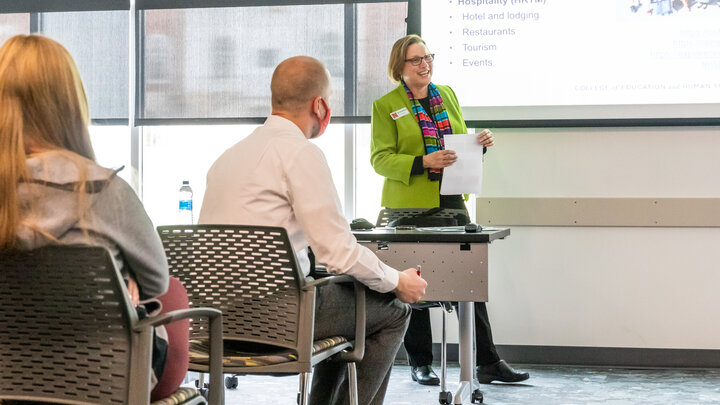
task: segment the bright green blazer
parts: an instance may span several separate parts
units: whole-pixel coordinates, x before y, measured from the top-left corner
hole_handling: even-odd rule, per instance
[[[382,206],[389,208],[431,208],[439,206],[439,181],[429,181],[426,168],[424,175],[410,175],[415,157],[425,155],[425,148],[420,128],[413,113],[411,104],[403,85],[401,84],[396,88],[373,103],[371,122],[371,164],[376,172],[385,178],[381,200]],[[436,85],[441,96],[454,134],[466,134],[467,130],[457,98],[452,89],[448,86]],[[404,108],[408,113],[394,120],[390,114]]]

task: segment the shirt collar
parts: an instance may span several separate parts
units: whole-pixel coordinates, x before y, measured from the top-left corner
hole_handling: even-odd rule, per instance
[[[304,134],[296,124],[286,118],[275,115],[269,115],[264,124],[265,127],[269,128],[285,130],[302,137],[302,138],[306,139]]]

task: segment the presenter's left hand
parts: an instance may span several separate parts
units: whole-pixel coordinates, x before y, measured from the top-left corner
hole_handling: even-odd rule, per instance
[[[492,132],[488,129],[484,129],[482,132],[477,135],[476,139],[478,144],[483,145],[481,146],[488,147],[493,146],[494,142],[494,137]]]

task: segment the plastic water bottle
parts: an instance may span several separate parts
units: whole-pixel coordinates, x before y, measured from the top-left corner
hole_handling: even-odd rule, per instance
[[[185,180],[182,182],[182,186],[179,191],[179,224],[184,225],[193,225],[193,192],[189,184],[189,181]]]

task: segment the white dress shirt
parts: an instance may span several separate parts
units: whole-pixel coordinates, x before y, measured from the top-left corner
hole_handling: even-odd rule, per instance
[[[310,267],[306,246],[311,246],[318,262],[325,264],[330,272],[351,275],[375,291],[388,293],[398,285],[398,271],[384,264],[368,249],[358,244],[342,214],[340,203],[325,156],[315,144],[309,141],[295,124],[284,118],[271,115],[261,127],[223,153],[210,168],[207,177],[207,186],[199,217],[199,224],[232,224],[278,226],[287,229],[292,244],[296,252],[302,270],[307,276]]]

